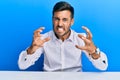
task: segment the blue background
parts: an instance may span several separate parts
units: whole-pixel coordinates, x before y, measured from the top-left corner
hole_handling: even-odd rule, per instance
[[[41,26],[45,26],[46,28],[43,33],[44,33],[52,29],[52,9],[55,3],[59,1],[60,0],[0,0],[0,70],[10,70],[18,71],[19,69],[17,63],[20,52],[30,46],[32,41],[33,31],[37,29]],[[75,22],[71,29],[73,29],[78,32],[86,32],[80,27],[84,25],[86,26],[90,29],[93,34],[93,40],[96,45],[103,51],[105,52],[108,57],[108,61],[109,65],[107,71],[120,71],[120,61],[119,63],[120,55],[119,47],[120,45],[120,18],[120,0],[65,0],[67,1],[74,7],[75,11]],[[96,69],[95,69],[88,60],[85,55],[82,55],[83,65],[83,71],[100,71]],[[43,56],[42,54],[42,57],[37,61],[35,65],[27,69],[27,70],[40,71],[42,70]]]

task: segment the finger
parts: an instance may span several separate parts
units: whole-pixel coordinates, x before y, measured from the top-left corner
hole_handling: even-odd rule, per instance
[[[91,41],[82,35],[78,34],[78,37],[82,39],[85,43],[89,44],[90,42]]]
[[[36,37],[36,36],[32,39],[35,41],[40,40],[40,37]]]
[[[41,32],[46,28],[44,27],[40,27],[40,28],[35,31],[37,31]]]
[[[43,39],[43,42],[46,42],[50,40],[50,37],[46,37],[48,38]]]
[[[39,34],[34,34],[33,36],[33,40],[38,39],[40,39],[41,35]]]
[[[35,31],[34,32],[34,36],[37,37],[41,37],[40,31],[41,32],[42,32],[44,28],[45,27],[42,27],[40,28]]]
[[[79,39],[80,38],[85,37],[84,35],[78,34]]]
[[[88,28],[84,26],[81,27],[87,32],[87,37],[88,39],[92,39],[92,34]]]
[[[77,48],[81,50],[86,50],[88,48],[84,47],[83,47],[76,45],[75,44],[76,48]]]
[[[44,27],[40,27],[40,28],[34,31],[34,34],[40,34],[45,28]]]

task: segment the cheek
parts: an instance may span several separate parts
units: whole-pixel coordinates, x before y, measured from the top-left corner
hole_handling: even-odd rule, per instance
[[[57,29],[57,25],[55,24],[53,24],[53,28],[55,32]]]
[[[71,24],[66,24],[65,27],[66,31],[67,29],[68,31],[71,26]]]
[[[55,28],[58,24],[58,23],[54,21],[53,24]]]
[[[56,26],[56,22],[53,21],[53,27],[55,27]]]

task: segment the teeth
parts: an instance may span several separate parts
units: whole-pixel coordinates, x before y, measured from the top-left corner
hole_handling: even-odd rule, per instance
[[[62,32],[63,30],[63,28],[58,28],[58,31]]]

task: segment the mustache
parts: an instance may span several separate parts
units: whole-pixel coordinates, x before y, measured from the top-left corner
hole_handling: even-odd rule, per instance
[[[59,26],[58,24],[57,28],[63,28],[63,26]]]

